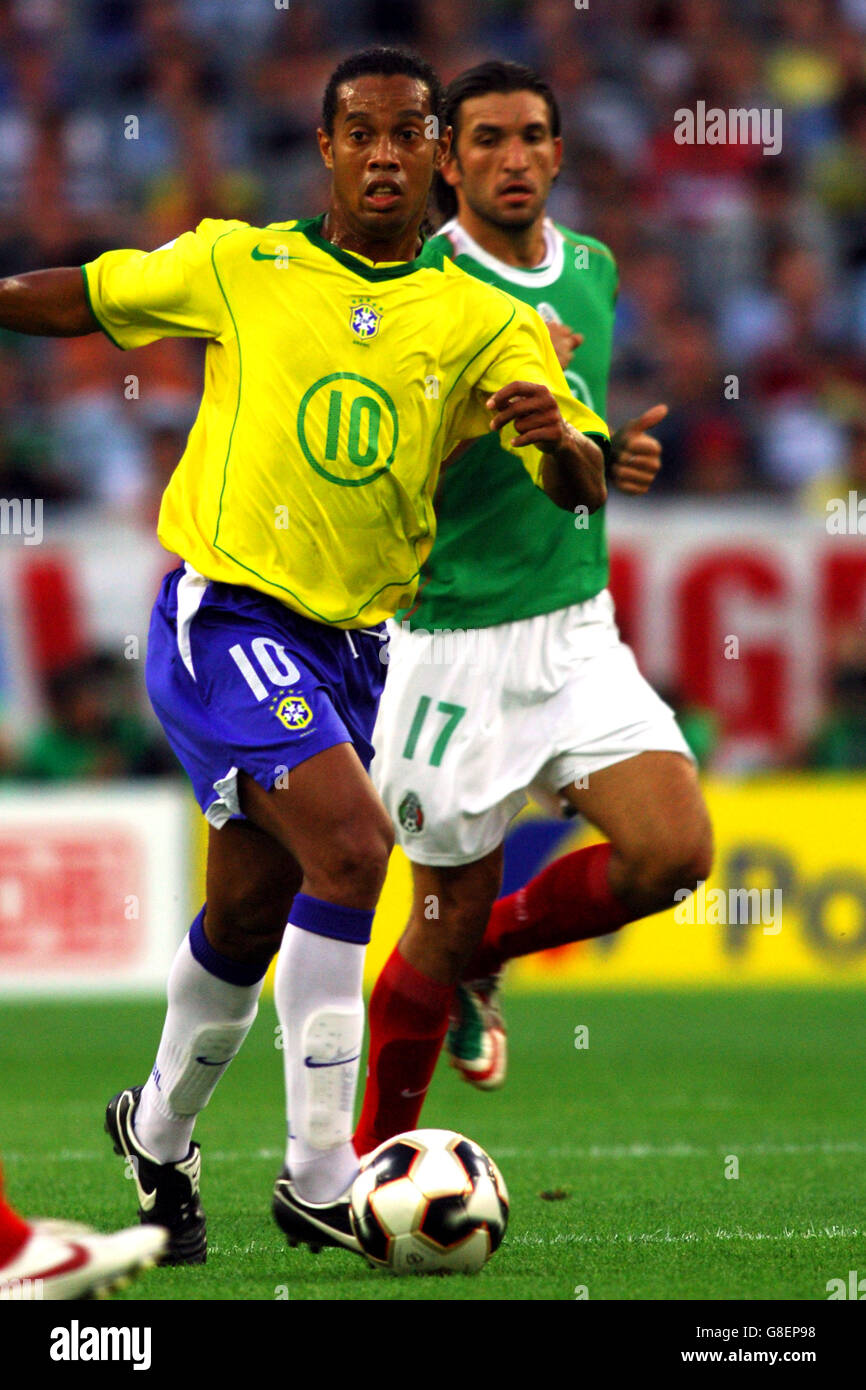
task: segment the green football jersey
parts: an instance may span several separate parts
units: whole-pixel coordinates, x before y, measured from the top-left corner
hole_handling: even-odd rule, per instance
[[[589,517],[556,509],[492,435],[473,444],[443,475],[436,498],[437,540],[422,570],[415,606],[403,616],[412,628],[428,629],[484,627],[550,612],[589,599],[607,586],[609,569],[603,507]],[[604,419],[618,279],[614,258],[604,243],[545,222],[546,255],[540,267],[528,269],[509,267],[482,249],[454,219],[427,244],[432,252],[443,252],[468,273],[533,306],[544,320],[564,322],[585,337],[564,373],[574,395]]]

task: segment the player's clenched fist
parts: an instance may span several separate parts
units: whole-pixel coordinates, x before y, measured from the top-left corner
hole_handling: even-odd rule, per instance
[[[545,385],[516,380],[502,388],[486,401],[487,408],[494,412],[491,428],[498,431],[513,420],[517,431],[513,447],[533,445],[545,452],[553,452],[562,447],[568,437],[568,427],[551,392]]]
[[[546,386],[526,381],[513,381],[488,398],[486,405],[493,414],[491,428],[498,431],[513,421],[516,431],[512,446],[518,448],[533,445],[547,455],[542,464],[540,483],[547,496],[559,507],[570,511],[580,504],[593,512],[604,503],[607,495],[604,477],[604,454],[594,440],[582,434],[564,419],[554,396]]]

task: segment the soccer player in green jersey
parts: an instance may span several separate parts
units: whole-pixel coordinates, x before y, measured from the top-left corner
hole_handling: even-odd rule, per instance
[[[370,1070],[355,1146],[361,1154],[393,1134],[415,1127],[452,1012],[449,1048],[456,1066],[478,1087],[493,1088],[506,1076],[505,1035],[497,1000],[501,967],[514,956],[605,933],[672,904],[676,889],[691,888],[710,871],[711,830],[690,753],[671,712],[644,680],[613,622],[603,510],[569,517],[546,507],[491,435],[468,448],[443,475],[437,500],[438,540],[423,568],[416,601],[392,636],[390,672],[376,728],[373,773],[413,871],[414,901],[408,926],[376,984],[370,1007]],[[561,161],[559,115],[552,91],[529,68],[492,61],[458,76],[446,93],[446,113],[453,130],[452,153],[442,172],[458,206],[426,253],[444,250],[462,269],[533,306],[548,320],[574,393],[604,415],[618,271],[606,246],[549,221],[544,206]],[[561,857],[516,894],[500,899],[504,834],[530,792],[579,813],[601,830],[609,841]],[[645,492],[659,465],[659,447],[647,430],[666,414],[660,404],[614,434],[610,478],[624,492]]]
[[[543,322],[530,308],[467,275],[436,250],[416,260],[432,177],[448,155],[449,131],[439,125],[439,85],[430,65],[397,50],[372,50],[344,61],[327,84],[318,142],[332,180],[328,211],[318,218],[257,227],[208,219],[156,251],[114,250],[84,267],[40,272],[0,282],[0,326],[30,333],[76,335],[102,329],[123,349],[173,335],[207,340],[203,402],[161,504],[159,539],[184,562],[163,580],[148,638],[147,683],[152,702],[209,822],[207,897],[171,967],[165,1025],[150,1079],[113,1097],[105,1121],[117,1151],[132,1161],[142,1220],[168,1227],[172,1262],[201,1262],[206,1248],[194,1123],[251,1027],[267,966],[279,949],[274,995],[281,1025],[289,1123],[285,1167],[275,1183],[274,1214],[291,1243],[338,1244],[358,1252],[346,1196],[358,1166],[350,1135],[363,1028],[361,981],[364,954],[393,839],[389,818],[367,775],[373,726],[386,668],[384,619],[410,604],[435,536],[434,493],[441,463],[461,441],[496,430],[512,454],[512,464],[564,509],[604,502],[605,422],[572,398]]]

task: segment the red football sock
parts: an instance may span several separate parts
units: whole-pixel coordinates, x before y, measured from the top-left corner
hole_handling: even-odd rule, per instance
[[[416,1127],[423,1104],[447,1030],[454,987],[433,981],[413,968],[395,948],[376,982],[369,1004],[370,1043],[368,1073],[362,1111],[354,1138],[355,1149],[360,1156],[367,1153],[388,1138]]]
[[[486,931],[478,950],[463,973],[464,980],[481,979],[498,971],[509,959],[612,932],[635,918],[635,914],[609,889],[607,873],[612,847],[604,842],[567,854],[556,860],[518,891],[498,900],[494,905]]]
[[[2,1178],[0,1178],[0,1266],[10,1261],[19,1251],[31,1234],[31,1228],[5,1201],[2,1194]]]

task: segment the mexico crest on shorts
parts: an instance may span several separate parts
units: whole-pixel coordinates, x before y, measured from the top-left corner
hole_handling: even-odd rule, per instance
[[[352,301],[350,316],[350,329],[358,341],[366,342],[375,337],[378,333],[383,313],[383,308],[368,297],[359,297]]]
[[[280,700],[274,709],[274,713],[287,729],[294,730],[305,728],[312,721],[312,711],[306,699],[300,696],[286,696]]]
[[[419,797],[413,792],[409,791],[404,796],[400,803],[398,810],[399,823],[408,834],[418,834],[422,831],[424,823],[424,816]]]

